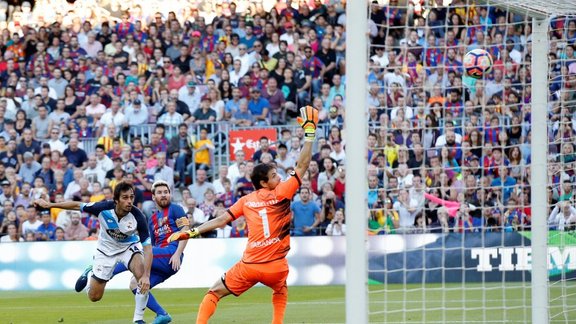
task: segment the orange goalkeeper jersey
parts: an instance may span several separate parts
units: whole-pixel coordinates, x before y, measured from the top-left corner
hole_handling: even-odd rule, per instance
[[[294,172],[290,178],[280,184],[273,190],[263,188],[249,194],[241,198],[232,206],[228,209],[228,213],[235,219],[244,215],[249,229],[248,242],[242,260],[245,263],[264,263],[284,258],[287,254],[290,248],[290,232],[292,213],[290,207],[292,198],[296,193],[300,185],[300,177]]]

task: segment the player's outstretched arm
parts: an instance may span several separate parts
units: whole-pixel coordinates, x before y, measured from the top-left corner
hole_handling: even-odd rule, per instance
[[[35,206],[47,209],[54,208],[59,208],[69,210],[80,210],[81,208],[81,202],[73,201],[68,201],[57,203],[52,203],[43,199],[38,199],[33,202]]]
[[[317,127],[318,123],[319,114],[317,109],[310,106],[300,108],[300,114],[301,116],[296,119],[300,125],[304,130],[304,134],[305,142],[301,152],[300,153],[295,170],[300,177],[304,175],[309,166],[311,160],[312,154],[312,146],[315,140],[316,132]]]
[[[224,226],[233,220],[232,216],[228,212],[224,212],[218,217],[200,225],[200,226],[187,231],[181,231],[174,233],[168,238],[168,242],[178,241],[182,240],[186,240],[192,238],[197,238],[202,234]]]

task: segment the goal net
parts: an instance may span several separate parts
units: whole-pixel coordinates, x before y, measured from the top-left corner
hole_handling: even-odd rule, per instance
[[[576,172],[576,2],[572,1],[379,0],[371,2],[367,11],[369,40],[367,89],[368,140],[367,199],[369,211],[367,236],[368,256],[368,321],[381,323],[568,323],[576,321],[576,199],[574,192]],[[487,50],[494,62],[492,71],[477,79],[466,76],[462,63],[465,53],[476,48]]]

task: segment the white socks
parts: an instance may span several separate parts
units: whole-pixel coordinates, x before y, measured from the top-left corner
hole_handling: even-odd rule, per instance
[[[139,288],[138,288],[135,295],[135,308],[133,320],[135,322],[141,320],[143,320],[146,307],[149,295],[148,294],[148,293],[143,294],[141,293]]]

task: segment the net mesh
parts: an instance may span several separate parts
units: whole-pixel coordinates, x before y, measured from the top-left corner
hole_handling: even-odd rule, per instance
[[[408,322],[448,322],[523,323],[531,322],[531,273],[530,246],[532,217],[546,217],[549,221],[549,302],[551,322],[568,323],[576,317],[576,308],[570,302],[576,295],[575,197],[572,192],[575,178],[576,82],[576,16],[566,15],[576,8],[567,1],[443,1],[391,1],[372,2],[368,12],[371,37],[368,83],[369,164],[368,168],[370,317],[371,322],[401,323]],[[548,147],[538,148],[548,152],[548,215],[531,215],[531,177],[532,17],[550,17],[548,89],[536,89],[548,92]],[[479,79],[467,77],[462,64],[464,54],[475,48],[487,50],[494,62],[492,71]]]

